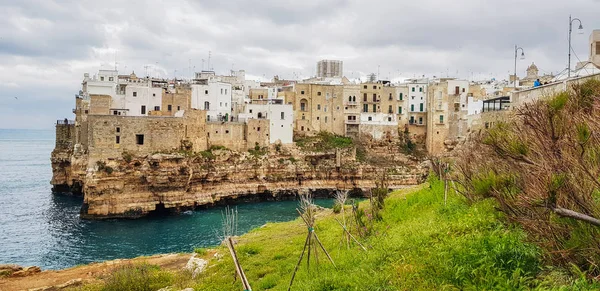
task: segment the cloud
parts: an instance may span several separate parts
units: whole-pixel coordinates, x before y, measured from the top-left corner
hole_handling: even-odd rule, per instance
[[[208,68],[210,50],[210,67],[224,75],[231,69],[245,69],[248,75],[268,79],[275,75],[285,78],[314,76],[317,61],[324,58],[344,60],[345,75],[355,78],[378,72],[380,77],[394,79],[426,75],[505,79],[514,69],[514,45],[524,48],[526,60],[517,62],[520,75],[531,62],[535,62],[543,73],[557,72],[566,67],[568,18],[569,12],[583,21],[585,35],[573,34],[573,65],[579,60],[587,59],[589,34],[593,28],[600,28],[600,19],[596,15],[600,5],[598,0],[548,1],[541,2],[512,0],[496,1],[459,0],[455,1],[313,0],[267,0],[263,1],[235,0],[225,2],[216,0],[82,1],[25,1],[0,2],[0,55],[0,119],[4,127],[51,128],[56,120],[69,114],[74,102],[74,94],[79,91],[83,74],[117,66],[122,73],[146,74],[164,77],[189,76],[191,72]],[[13,104],[15,95],[23,102]]]

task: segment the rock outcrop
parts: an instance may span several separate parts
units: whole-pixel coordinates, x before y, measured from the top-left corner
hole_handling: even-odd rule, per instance
[[[67,189],[76,193],[83,193],[84,199],[80,217],[88,219],[119,218],[136,218],[155,213],[173,213],[238,200],[276,200],[294,196],[301,192],[311,191],[317,195],[328,195],[337,189],[352,190],[358,193],[373,188],[384,177],[387,188],[394,189],[422,182],[428,172],[419,163],[402,154],[391,154],[384,149],[382,159],[385,165],[356,161],[354,148],[329,152],[305,152],[291,146],[238,152],[225,149],[215,149],[198,153],[162,153],[140,156],[124,153],[122,158],[92,161],[83,156],[55,149],[52,156],[53,174],[52,183],[55,189]]]

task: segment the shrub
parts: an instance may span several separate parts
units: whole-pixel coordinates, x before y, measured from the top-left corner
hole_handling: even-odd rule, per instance
[[[342,206],[341,204],[337,203],[337,200],[333,205],[332,209],[335,214],[336,212],[336,214],[341,212]]]
[[[574,87],[571,91],[557,94],[548,99],[526,104],[519,108],[515,118],[498,124],[489,130],[473,138],[456,160],[456,176],[460,192],[472,201],[490,197],[498,202],[498,206],[506,215],[509,220],[519,223],[535,242],[547,251],[548,258],[565,266],[573,264],[592,275],[600,276],[600,221],[600,201],[597,194],[600,188],[600,139],[591,133],[600,132],[600,110],[600,81],[588,81]]]
[[[194,252],[200,256],[203,256],[207,254],[207,249],[205,248],[194,248]]]
[[[122,158],[128,163],[130,163],[131,162],[133,158],[132,154],[126,151],[125,150],[122,154]]]

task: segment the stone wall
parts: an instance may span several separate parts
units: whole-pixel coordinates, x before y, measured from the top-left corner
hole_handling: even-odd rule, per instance
[[[191,88],[181,87],[176,87],[174,93],[163,93],[161,107],[161,112],[165,112],[169,115],[173,116],[177,111],[182,110],[187,110],[191,109]],[[169,111],[169,105],[172,108]]]
[[[87,131],[89,144],[87,149],[91,163],[103,159],[118,158],[125,152],[137,154],[150,154],[163,151],[175,151],[180,149],[183,141],[191,142],[193,151],[205,150],[207,144],[205,122],[207,112],[196,110],[187,110],[183,117],[141,116],[90,115],[83,126]]]
[[[112,97],[108,95],[90,95],[90,104],[89,108],[90,108],[89,114],[92,115],[105,115],[110,114],[111,103],[112,101]]]
[[[55,132],[56,133],[55,148],[56,149],[68,150],[72,150],[74,138],[75,138],[75,124],[67,124],[61,123],[56,125]]]

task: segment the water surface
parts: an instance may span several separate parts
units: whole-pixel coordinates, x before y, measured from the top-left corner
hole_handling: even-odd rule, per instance
[[[220,227],[223,207],[219,207],[191,212],[178,216],[129,220],[88,221],[79,219],[79,214],[82,198],[52,193],[49,182],[51,178],[50,154],[54,146],[54,131],[22,130],[0,130],[0,264],[11,263],[22,265],[36,265],[46,269],[59,269],[97,261],[173,252],[190,252],[195,247],[213,246],[218,244],[217,231]],[[262,202],[236,205],[238,213],[238,228],[241,233],[270,222],[289,221],[297,217],[295,200],[280,202]],[[318,200],[317,204],[324,206],[331,206],[332,200]]]

